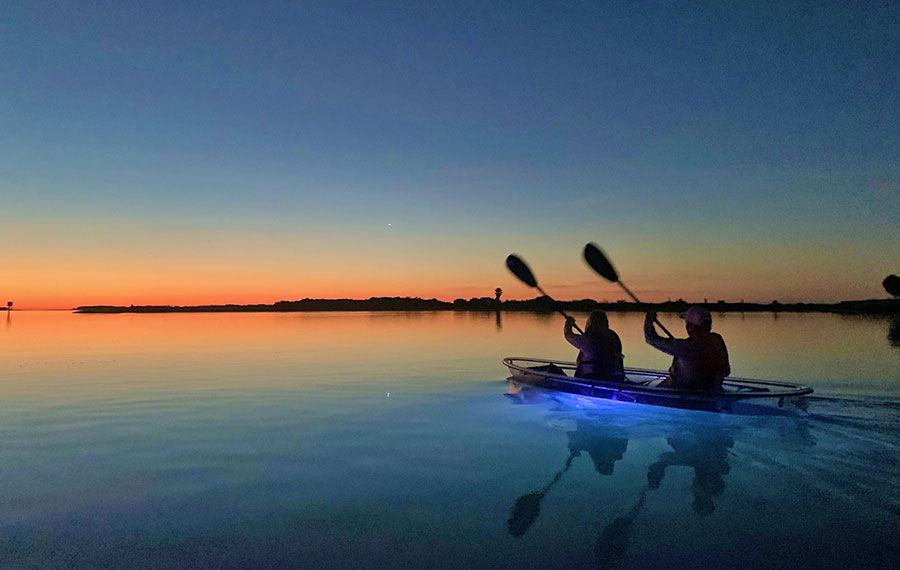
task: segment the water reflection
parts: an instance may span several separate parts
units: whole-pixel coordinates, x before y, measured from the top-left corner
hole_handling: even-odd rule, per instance
[[[900,316],[894,316],[890,322],[887,336],[889,344],[894,347],[900,348]]]
[[[533,404],[546,401],[547,397],[545,393],[541,391],[520,383],[513,380],[508,380],[508,388],[505,394],[514,404]]]
[[[628,513],[615,519],[602,530],[594,546],[594,556],[597,568],[611,568],[617,565],[624,557],[627,552],[636,518],[644,504],[648,488],[644,488],[641,492],[638,500]]]
[[[508,522],[508,529],[510,534],[517,537],[522,537],[538,518],[543,498],[571,467],[574,459],[581,456],[584,451],[592,461],[596,472],[602,475],[613,475],[615,463],[623,457],[628,445],[628,439],[615,434],[610,434],[607,429],[592,423],[576,419],[576,430],[567,432],[569,455],[564,466],[541,491],[526,493],[517,499]]]
[[[674,433],[665,439],[670,449],[662,452],[647,468],[647,482],[636,496],[630,510],[614,518],[601,529],[593,548],[594,561],[598,569],[616,567],[627,554],[638,519],[649,493],[659,489],[669,467],[675,466],[690,467],[695,474],[690,488],[692,510],[700,516],[710,515],[716,510],[715,500],[723,494],[725,489],[725,477],[730,471],[729,459],[735,440],[726,429],[714,423],[685,424],[674,429]],[[585,454],[591,459],[595,472],[604,477],[614,474],[615,464],[623,458],[628,447],[629,439],[625,428],[610,425],[611,419],[605,416],[601,418],[575,418],[574,424],[575,429],[567,432],[569,454],[564,465],[542,489],[521,495],[513,505],[508,523],[508,532],[515,537],[522,537],[538,519],[543,499],[571,468],[575,459]],[[533,404],[548,400],[546,393],[511,382],[507,396],[516,404]],[[670,425],[659,427],[672,433]]]
[[[734,439],[729,435],[715,428],[707,427],[701,431],[697,429],[683,430],[666,440],[673,451],[663,453],[657,461],[649,467],[647,476],[649,489],[658,489],[664,477],[666,469],[671,466],[684,466],[694,468],[694,477],[691,490],[693,497],[692,507],[695,512],[702,515],[711,514],[715,509],[714,499],[723,493],[725,486],[724,477],[729,471],[728,458],[729,450],[734,446]]]
[[[597,473],[603,476],[613,475],[616,462],[622,459],[627,449],[629,440],[618,428],[614,428],[592,421],[575,419],[575,430],[567,432],[569,455],[564,466],[541,491],[526,493],[517,499],[508,522],[508,531],[512,536],[521,537],[532,526],[539,516],[541,503],[544,497],[569,469],[575,459],[585,453],[589,456]],[[601,530],[594,547],[594,557],[598,568],[606,568],[616,566],[627,552],[636,519],[644,503],[646,495],[651,487],[647,486],[640,493],[635,505],[624,515],[616,518]],[[523,391],[519,390],[516,395],[522,395]]]
[[[615,463],[623,457],[628,445],[628,439],[618,434],[611,434],[608,428],[593,423],[589,423],[581,420],[576,420],[576,430],[567,433],[569,441],[568,446],[571,454],[577,457],[583,452],[587,453],[593,462],[595,471],[602,475],[612,475]]]
[[[760,569],[775,560],[793,568],[845,566],[888,569],[897,560],[898,491],[897,350],[884,342],[890,318],[876,322],[825,315],[785,315],[775,328],[769,315],[748,314],[744,328],[739,319],[722,319],[723,335],[740,342],[741,374],[812,381],[817,390],[831,377],[833,399],[814,398],[809,418],[709,414],[606,401],[592,404],[566,396],[523,407],[534,396],[513,393],[509,402],[500,397],[500,356],[517,354],[572,358],[557,316],[542,322],[528,314],[503,313],[503,334],[495,333],[495,318],[441,313],[401,314],[382,313],[85,315],[20,311],[0,343],[0,448],[3,452],[3,497],[0,512],[0,567],[81,568],[111,567],[156,568],[222,567],[224,560],[259,568],[288,567],[301,558],[307,567],[461,566],[499,568],[512,561],[536,567],[585,566],[716,568],[727,564]],[[712,453],[699,478],[716,510],[711,517],[692,513],[694,468],[663,467],[660,488],[651,491],[646,477],[651,465],[684,455],[691,445],[681,433],[688,423],[721,427],[737,441],[725,455],[728,474]],[[638,315],[611,315],[634,364],[666,365],[644,348]],[[526,504],[517,518],[523,541],[502,532],[519,495],[535,493],[529,523]],[[547,411],[565,417],[572,434],[541,428]],[[726,487],[717,495],[706,482],[718,477]],[[555,450],[548,465],[534,450]],[[880,396],[850,400],[843,391]],[[484,505],[493,505],[494,516],[480,516]]]
[[[534,319],[541,322],[548,322],[555,321],[559,318],[557,314],[553,312],[538,312],[530,314]]]
[[[594,547],[594,557],[598,568],[608,568],[616,566],[624,557],[628,550],[636,520],[644,504],[648,492],[659,488],[665,474],[666,468],[673,465],[694,468],[694,477],[691,489],[694,498],[692,505],[693,511],[701,515],[708,515],[715,510],[713,499],[722,494],[725,488],[724,476],[729,472],[728,455],[734,444],[734,439],[715,426],[704,429],[684,429],[666,440],[673,451],[665,452],[647,470],[647,485],[640,493],[633,507],[625,514],[616,518],[603,528]]]
[[[502,322],[501,311],[495,311],[495,320],[496,330],[498,331],[502,331]]]
[[[873,459],[881,454],[868,446],[876,440],[885,452],[896,447],[896,423],[896,406],[837,399],[820,403],[822,412],[813,418],[759,417],[747,419],[718,416],[658,416],[669,425],[650,426],[648,436],[665,429],[667,450],[655,449],[647,459],[647,485],[620,514],[614,514],[598,536],[593,553],[597,568],[635,566],[661,537],[649,532],[651,528],[664,528],[657,518],[664,507],[673,512],[691,505],[694,522],[679,518],[689,531],[674,530],[688,545],[704,540],[703,534],[724,521],[739,528],[741,518],[776,529],[791,525],[808,528],[811,536],[818,537],[817,526],[831,535],[820,540],[833,544],[833,554],[858,548],[859,556],[873,556],[877,563],[863,562],[858,567],[896,567],[881,561],[884,539],[879,528],[867,527],[872,522],[896,519],[895,501],[883,495],[869,503],[875,489],[892,486],[897,474],[890,459],[880,466],[877,460],[863,463],[862,457],[870,453]],[[841,567],[831,563],[836,554],[819,555],[819,544],[797,544],[784,550],[798,562],[785,566],[808,567]],[[627,432],[638,453],[644,446],[645,422]],[[749,530],[742,537],[752,537],[761,544],[778,537],[776,532]],[[750,501],[724,501],[727,486],[731,493],[755,496]],[[887,431],[879,435],[878,422],[872,421],[882,411],[887,412]],[[765,567],[765,553],[747,567]],[[623,421],[612,411],[605,411],[609,421]],[[765,480],[765,485],[755,489],[754,481]],[[826,441],[817,445],[815,434]],[[863,440],[868,451],[856,446]],[[806,549],[801,555],[792,548]],[[626,460],[635,460],[632,452]],[[810,448],[819,445],[814,453]]]
[[[571,467],[575,454],[570,454],[566,460],[564,468],[557,472],[553,478],[542,490],[525,494],[519,497],[513,507],[511,515],[507,522],[509,533],[515,537],[522,537],[537,519],[540,513],[540,507],[544,497],[550,490],[561,478],[564,473]]]

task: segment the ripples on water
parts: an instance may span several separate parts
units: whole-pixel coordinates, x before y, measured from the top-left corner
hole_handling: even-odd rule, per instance
[[[563,533],[571,522],[572,505],[582,501],[594,506],[594,561],[581,556],[582,566],[613,567],[799,567],[822,568],[863,567],[894,568],[898,550],[892,538],[900,518],[900,468],[897,463],[899,403],[812,397],[809,414],[740,416],[642,408],[610,402],[599,403],[544,392],[527,401],[546,410],[547,428],[565,431],[569,454],[545,487],[522,494],[511,508],[507,531],[514,537],[530,537],[543,509],[556,523],[533,534]],[[569,477],[569,508],[547,508],[547,499]],[[580,465],[584,480],[574,481],[567,473]],[[592,526],[584,519],[579,528]]]
[[[806,414],[730,415],[652,407],[529,390],[510,394],[499,358],[515,354],[572,359],[558,319],[520,315],[388,314],[203,315],[92,316],[48,313],[14,313],[2,334],[0,382],[0,568],[699,568],[893,568],[900,552],[895,536],[900,520],[900,403],[897,393],[900,352],[891,343],[891,322],[817,315],[741,318],[731,314],[716,321],[729,343],[736,374],[800,380],[817,388]],[[630,365],[663,367],[666,361],[641,345],[639,315],[612,315]]]

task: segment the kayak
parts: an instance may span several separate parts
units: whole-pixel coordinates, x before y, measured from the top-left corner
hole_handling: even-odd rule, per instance
[[[714,411],[729,411],[734,403],[744,401],[773,404],[783,408],[787,403],[805,410],[805,396],[814,392],[808,386],[780,381],[762,380],[733,377],[726,377],[720,390],[690,390],[658,386],[667,376],[666,372],[658,370],[625,367],[626,380],[622,382],[586,379],[573,376],[576,366],[574,362],[520,357],[507,357],[502,360],[512,375],[507,380],[521,384],[583,396],[647,404]]]

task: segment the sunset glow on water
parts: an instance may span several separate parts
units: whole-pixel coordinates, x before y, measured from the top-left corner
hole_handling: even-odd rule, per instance
[[[718,314],[715,327],[728,341],[735,375],[802,381],[815,389],[808,412],[785,416],[735,416],[532,393],[510,395],[500,357],[520,355],[573,359],[574,355],[562,338],[562,319],[552,315],[473,313],[340,313],[81,315],[62,312],[12,313],[0,333],[0,446],[5,501],[0,506],[0,554],[8,567],[75,568],[319,567],[494,568],[511,563],[532,569],[558,565],[562,556],[573,569],[606,565],[688,568],[703,564],[765,569],[774,555],[796,567],[841,568],[849,551],[866,568],[888,568],[897,553],[890,530],[898,523],[897,421],[900,349],[887,338],[891,321],[820,315]],[[640,339],[641,314],[612,314],[611,325],[621,335],[628,365],[660,368],[668,363]],[[714,549],[695,547],[713,532],[722,539]],[[676,331],[677,319],[661,316]]]

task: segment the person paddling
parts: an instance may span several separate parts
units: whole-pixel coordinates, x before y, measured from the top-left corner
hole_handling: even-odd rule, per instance
[[[564,330],[565,337],[568,342],[579,349],[575,376],[582,378],[611,381],[624,381],[622,346],[619,336],[609,328],[607,315],[602,311],[594,311],[590,314],[583,334],[577,334],[572,330],[575,325],[575,319],[571,317],[566,318]]]
[[[662,338],[655,329],[656,312],[646,314],[644,329],[646,342],[655,348],[674,357],[669,371],[671,376],[658,386],[699,390],[720,389],[724,378],[730,374],[730,367],[727,349],[723,338],[718,334],[711,331],[712,319],[708,310],[698,306],[692,306],[682,315],[688,335],[688,339]]]

